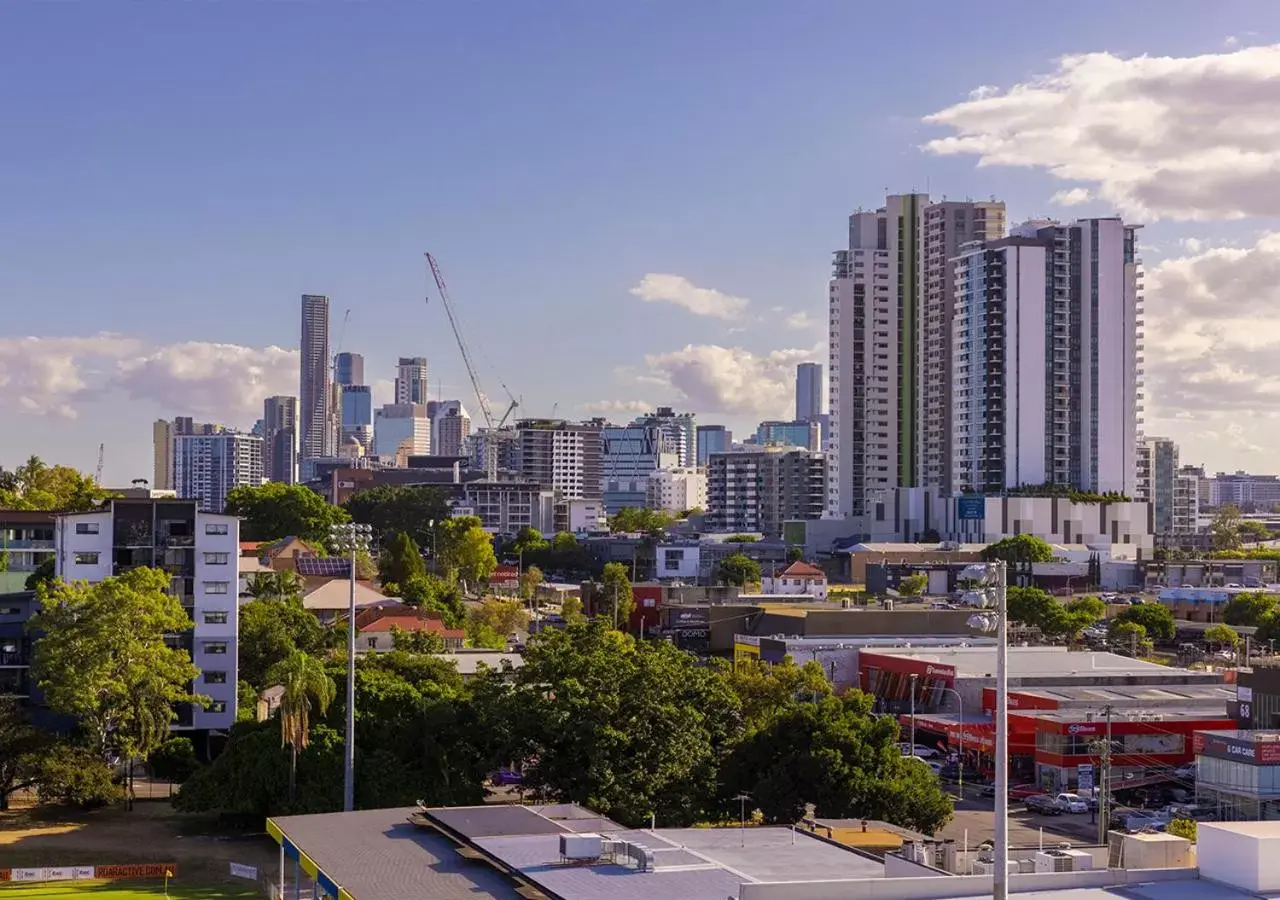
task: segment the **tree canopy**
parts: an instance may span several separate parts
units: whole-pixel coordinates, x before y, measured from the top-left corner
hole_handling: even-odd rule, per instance
[[[1129,622],[1142,625],[1148,637],[1157,640],[1169,641],[1173,639],[1176,631],[1176,623],[1172,612],[1160,603],[1144,603],[1128,607],[1110,621],[1112,629],[1118,623]]]
[[[758,562],[740,553],[734,553],[723,558],[718,565],[716,571],[716,579],[725,584],[743,587],[761,582],[761,568]]]
[[[612,562],[604,566],[597,601],[594,607],[599,615],[604,616],[608,622],[618,628],[626,630],[635,607],[633,589],[628,570],[624,563]]]
[[[379,486],[358,491],[349,498],[344,506],[352,521],[372,526],[377,543],[384,548],[400,533],[405,533],[421,548],[443,553],[446,536],[442,527],[451,514],[446,495],[441,489],[429,486]]]
[[[898,592],[902,597],[914,597],[922,595],[928,587],[928,576],[923,573],[915,573],[901,579],[899,583]]]
[[[1036,563],[1051,562],[1054,558],[1052,547],[1042,539],[1030,534],[1020,534],[1004,538],[990,544],[981,551],[981,558],[985,561],[1003,560],[1007,563]]]
[[[1218,509],[1211,522],[1209,529],[1213,544],[1215,550],[1239,550],[1242,543],[1242,533],[1243,519],[1239,508],[1232,504],[1226,504]]]
[[[94,508],[110,495],[98,485],[93,477],[82,473],[73,467],[47,464],[34,454],[24,463],[12,471],[7,471],[0,467],[0,509],[31,510],[66,512],[88,511]]]
[[[675,521],[667,512],[645,508],[623,507],[613,516],[609,517],[608,526],[610,531],[616,533],[639,533],[657,537],[665,533]]]
[[[1233,595],[1224,606],[1222,613],[1222,621],[1229,625],[1258,627],[1275,613],[1278,599],[1273,595],[1259,591],[1257,592],[1243,592]]]
[[[426,575],[426,567],[419,546],[407,532],[398,532],[389,542],[379,555],[378,564],[379,579],[383,583],[405,584],[411,577]]]
[[[497,560],[491,535],[484,530],[481,518],[473,516],[464,516],[449,519],[440,525],[441,537],[439,556],[440,564],[448,580],[458,579],[465,585],[475,585],[486,580],[497,567]]]
[[[1228,625],[1219,623],[1211,626],[1205,630],[1203,638],[1206,643],[1212,646],[1234,649],[1240,642],[1239,634]]]
[[[227,492],[224,510],[227,514],[241,517],[241,538],[250,541],[272,541],[295,536],[310,543],[322,544],[329,539],[331,526],[349,521],[348,513],[340,507],[330,505],[317,493],[304,485],[269,482],[260,486],[238,486]]]
[[[242,605],[239,614],[239,639],[238,643],[239,679],[250,684],[259,692],[269,686],[268,670],[297,651],[320,657],[342,637],[322,625],[314,614],[305,608],[299,596],[287,596],[254,600]]]
[[[192,623],[177,598],[169,594],[170,575],[157,569],[137,568],[94,584],[57,582],[39,592],[40,608],[28,626],[42,635],[34,644],[32,673],[52,710],[78,718],[101,756],[113,749],[131,757],[146,756],[167,737],[175,703],[198,703],[204,699],[190,693],[188,685],[199,673],[186,651],[166,644],[165,636],[190,629]]]

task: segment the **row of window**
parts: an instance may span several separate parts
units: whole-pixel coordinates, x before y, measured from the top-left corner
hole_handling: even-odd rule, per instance
[[[100,523],[93,522],[81,523],[76,523],[75,533],[79,535],[96,535],[100,533]],[[209,523],[205,525],[205,535],[222,535],[224,536],[229,534],[229,525],[225,523]]]

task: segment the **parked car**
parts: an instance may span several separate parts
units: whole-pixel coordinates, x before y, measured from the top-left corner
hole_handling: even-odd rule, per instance
[[[1064,792],[1056,795],[1054,799],[1063,811],[1072,814],[1080,814],[1089,812],[1089,802],[1083,797],[1074,793]]]
[[[1062,816],[1063,810],[1055,798],[1042,794],[1027,796],[1024,801],[1025,807],[1030,812],[1050,816]]]
[[[490,777],[490,782],[495,786],[517,786],[522,784],[522,774],[514,769],[504,768],[493,773]]]
[[[1022,800],[1042,793],[1042,789],[1039,785],[1030,783],[1015,786],[1009,789],[1009,798],[1015,800]]]

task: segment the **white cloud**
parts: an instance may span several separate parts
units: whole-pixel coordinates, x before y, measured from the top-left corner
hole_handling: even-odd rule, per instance
[[[586,412],[597,413],[635,413],[640,414],[652,411],[655,407],[647,401],[641,400],[600,400],[581,404],[580,408]]]
[[[816,324],[806,311],[800,311],[790,315],[785,319],[785,323],[788,328],[794,330],[801,330],[811,328]]]
[[[981,164],[1042,168],[1057,178],[1096,186],[1096,198],[1111,202],[1127,214],[1147,217],[1206,220],[1276,215],[1280,205],[1280,44],[1191,57],[1120,57],[1104,52],[1064,57],[1054,73],[992,93],[988,91],[926,117],[924,121],[949,128],[954,134],[926,143],[926,150],[943,155],[975,155]]]
[[[236,345],[201,342],[160,345],[126,335],[102,333],[87,337],[29,337],[0,339],[0,408],[34,414],[75,418],[80,406],[100,400],[115,401],[124,398],[152,401],[167,415],[189,415],[219,422],[247,424],[261,416],[262,399],[273,394],[295,394],[298,386],[298,352],[277,347],[253,348]]]
[[[788,415],[794,401],[794,381],[796,364],[822,357],[822,347],[777,350],[761,356],[739,347],[729,348],[716,345],[687,345],[683,349],[645,356],[653,380],[661,382],[678,395],[683,405],[700,412],[733,415],[756,415],[766,418]]]
[[[630,289],[630,293],[648,302],[665,302],[679,306],[697,315],[726,319],[733,319],[742,314],[750,303],[748,299],[731,295],[712,289],[698,287],[682,276],[669,274],[651,273],[645,275],[638,285]]]
[[[1085,188],[1078,187],[1056,192],[1051,198],[1051,202],[1065,206],[1069,206],[1080,205],[1088,202],[1093,199],[1091,192]]]

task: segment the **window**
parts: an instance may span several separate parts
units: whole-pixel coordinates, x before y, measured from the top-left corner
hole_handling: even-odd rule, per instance
[[[204,552],[204,563],[210,565],[226,565],[229,561],[229,553],[225,552]]]
[[[205,535],[229,535],[229,527],[226,523],[221,524],[207,523],[205,526]]]
[[[19,607],[15,606],[5,606],[0,608],[0,616],[15,615],[13,616],[19,615],[21,611]]]
[[[229,582],[223,581],[203,581],[204,593],[208,595],[219,594],[227,594],[229,591]]]
[[[212,701],[207,710],[207,712],[214,714],[226,713],[226,703],[222,701]]]
[[[378,640],[376,636],[367,638],[368,649],[373,650],[377,650]]]
[[[226,611],[205,611],[203,614],[203,620],[205,624],[226,624],[228,621],[229,613]]]
[[[206,654],[213,655],[222,655],[228,653],[228,643],[224,641],[207,641],[203,643],[203,650]]]
[[[202,674],[205,684],[223,684],[227,683],[227,672],[223,671],[207,671]]]
[[[75,534],[92,535],[99,534],[99,523],[77,523],[75,529]]]
[[[76,552],[74,555],[74,563],[77,565],[97,565],[99,561],[99,552]]]

